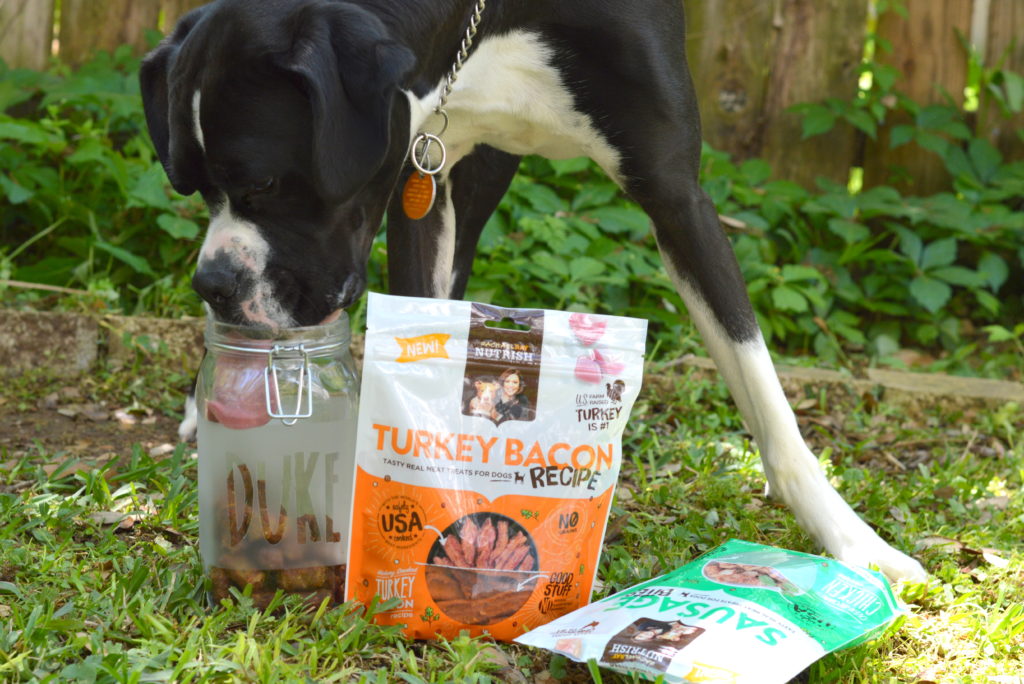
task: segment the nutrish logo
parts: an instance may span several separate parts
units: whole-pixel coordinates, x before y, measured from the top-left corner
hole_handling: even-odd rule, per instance
[[[867,619],[883,607],[881,599],[873,593],[843,577],[835,577],[822,590],[823,597],[832,606],[861,620]]]

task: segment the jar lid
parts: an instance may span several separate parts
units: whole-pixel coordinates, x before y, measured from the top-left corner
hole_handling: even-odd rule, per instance
[[[302,350],[306,353],[315,356],[333,351],[349,344],[351,337],[348,314],[341,310],[337,318],[325,324],[274,329],[267,326],[249,326],[226,323],[207,317],[205,336],[205,345],[207,349],[243,353],[269,354],[275,351]]]
[[[263,375],[263,391],[266,416],[281,419],[285,425],[294,425],[298,420],[313,416],[313,377],[309,358],[324,356],[341,349],[346,349],[350,341],[349,318],[343,311],[336,319],[322,325],[273,329],[266,327],[240,326],[207,319],[205,346],[212,352],[229,352],[220,360],[236,365],[261,367]],[[286,368],[297,369],[295,406],[286,408],[283,404],[280,390],[281,382],[280,373]]]

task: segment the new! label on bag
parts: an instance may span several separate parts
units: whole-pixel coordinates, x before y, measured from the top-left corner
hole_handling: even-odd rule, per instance
[[[377,615],[378,622],[403,625],[412,638],[454,637],[462,630],[508,640],[588,603],[621,459],[621,436],[642,381],[646,321],[628,318],[532,309],[505,309],[469,302],[398,297],[370,293],[358,434],[347,600],[393,599],[390,609]]]

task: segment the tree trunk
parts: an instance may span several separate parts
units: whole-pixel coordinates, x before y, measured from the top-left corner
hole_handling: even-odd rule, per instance
[[[87,60],[97,51],[102,50],[110,52],[122,44],[131,44],[136,54],[142,54],[148,47],[145,36],[145,29],[156,29],[160,10],[159,0],[108,0],[101,2],[94,0],[62,0],[60,28],[60,55],[63,62],[73,65],[78,65]]]
[[[811,188],[819,175],[846,184],[854,153],[855,133],[846,126],[838,126],[827,134],[802,141],[802,120],[787,108],[803,102],[819,102],[831,97],[848,100],[855,96],[866,25],[867,3],[844,0],[706,0],[688,4],[688,51],[700,105],[704,139],[713,147],[728,152],[738,161],[761,156],[771,164],[777,178],[786,178]]]
[[[45,68],[51,54],[53,34],[53,21],[54,0],[0,0],[0,56],[10,67],[40,70]]]
[[[786,110],[797,104],[834,98],[845,101],[855,100],[867,26],[867,3],[845,0],[786,0],[765,103],[762,156],[771,163],[778,177],[795,181],[812,189],[815,179],[821,176],[846,186],[855,155],[856,133],[847,123],[839,124],[826,134],[802,140],[802,117]]]
[[[759,132],[771,54],[776,41],[776,31],[773,27],[773,3],[760,0],[703,0],[687,3],[687,50],[699,102],[704,140],[714,148],[728,152],[738,161],[759,155],[760,136]]]
[[[893,87],[923,106],[946,102],[948,97],[958,106],[963,104],[963,92],[966,82],[966,56],[956,34],[958,30],[966,37],[970,32],[971,3],[963,0],[905,0],[908,18],[891,11],[879,17],[878,35],[893,45],[891,52],[880,51],[875,57],[876,61],[896,67],[902,74]],[[864,168],[864,187],[885,184],[893,185],[903,193],[925,196],[949,189],[951,180],[941,160],[933,153],[911,143],[891,148],[889,134],[893,126],[913,123],[910,116],[901,112],[893,112],[879,131],[878,140],[868,140],[865,151]]]

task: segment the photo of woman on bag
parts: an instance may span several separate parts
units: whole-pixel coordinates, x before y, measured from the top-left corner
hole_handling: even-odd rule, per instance
[[[519,420],[526,421],[533,420],[535,415],[534,410],[525,394],[526,385],[523,376],[517,369],[509,368],[499,376],[499,390],[497,400],[494,406],[495,422],[499,424],[507,420]]]

